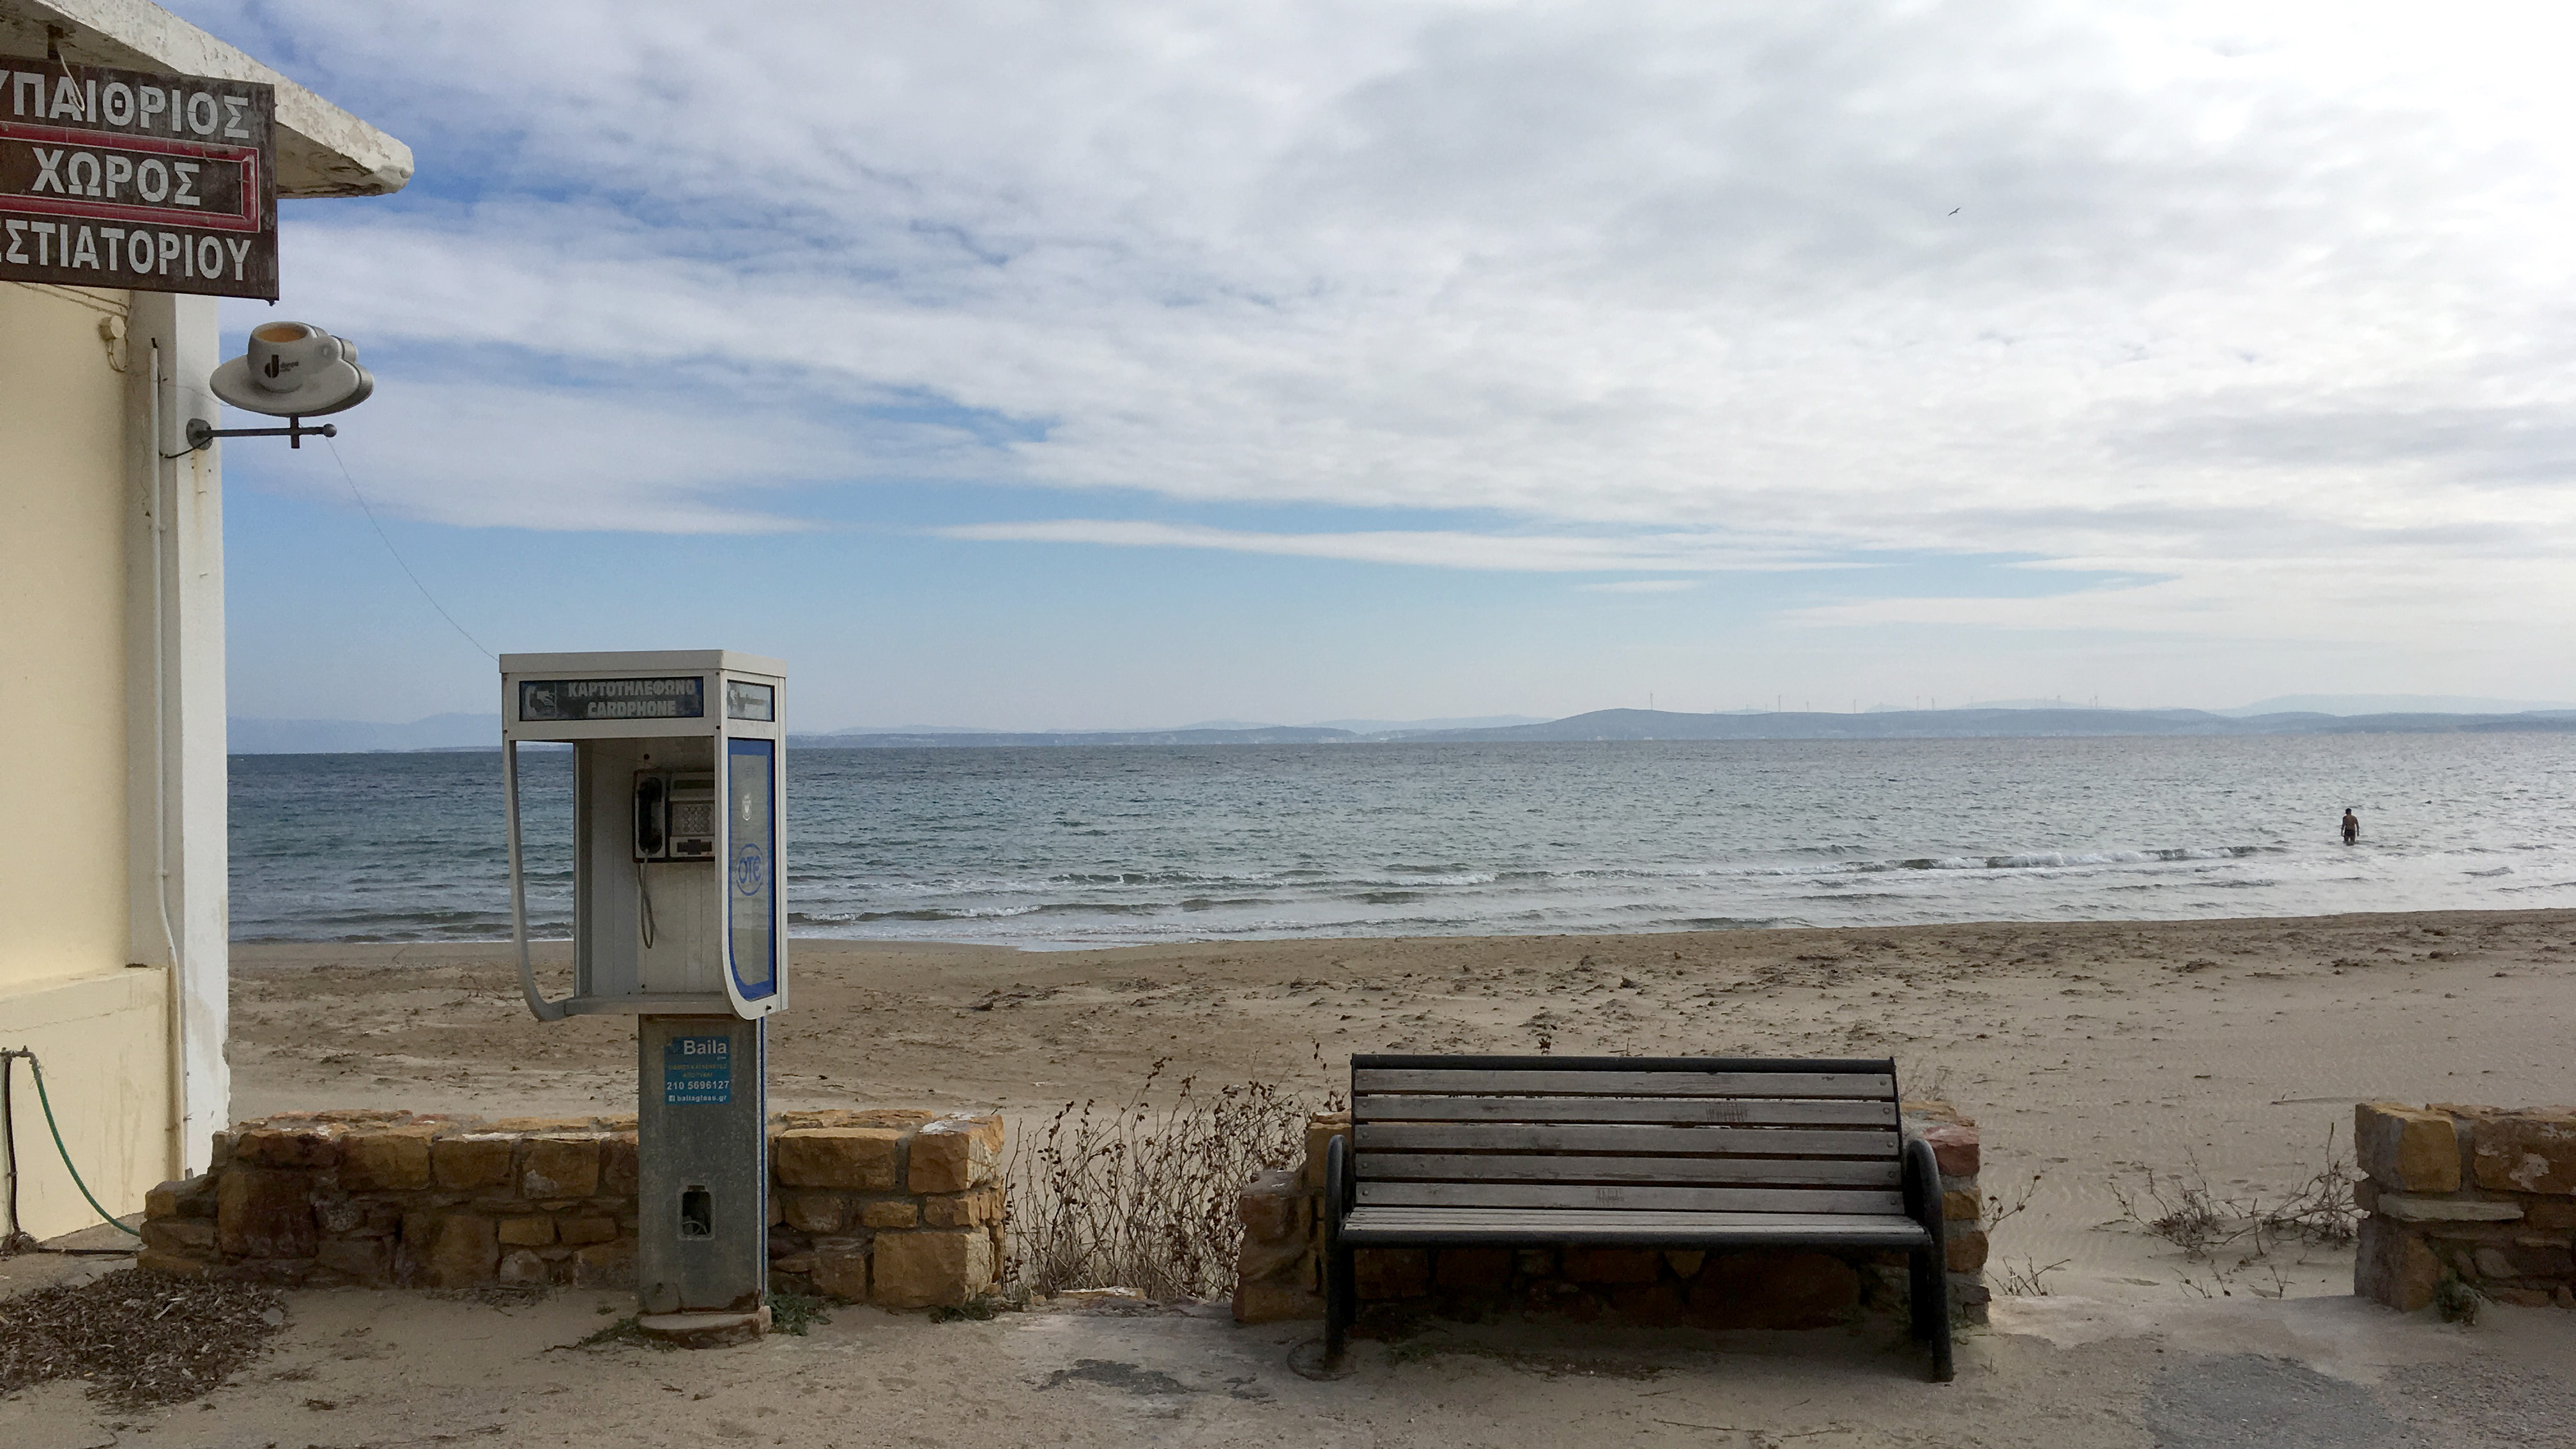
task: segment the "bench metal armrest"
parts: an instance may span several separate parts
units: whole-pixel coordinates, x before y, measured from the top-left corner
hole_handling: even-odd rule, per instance
[[[1348,1157],[1348,1138],[1342,1135],[1336,1135],[1328,1139],[1325,1168],[1325,1211],[1336,1225],[1346,1216],[1356,1194]]]
[[[1907,1138],[1903,1145],[1903,1190],[1907,1213],[1929,1233],[1936,1250],[1944,1243],[1944,1191],[1936,1155],[1930,1143],[1918,1138]]]

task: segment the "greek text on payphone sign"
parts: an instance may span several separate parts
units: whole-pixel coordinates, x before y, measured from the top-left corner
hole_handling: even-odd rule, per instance
[[[523,681],[520,686],[520,720],[528,722],[663,718],[699,718],[703,716],[703,682],[695,677],[667,678]]]

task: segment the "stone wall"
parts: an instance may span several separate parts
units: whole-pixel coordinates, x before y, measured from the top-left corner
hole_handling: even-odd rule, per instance
[[[1583,1319],[1607,1315],[1649,1324],[1694,1323],[1713,1328],[1806,1328],[1842,1322],[1863,1310],[1903,1312],[1909,1299],[1905,1255],[1846,1251],[1715,1252],[1535,1245],[1511,1248],[1367,1249],[1354,1251],[1354,1278],[1361,1303],[1405,1303],[1449,1314],[1477,1315],[1508,1310],[1559,1312]],[[1232,1308],[1239,1322],[1321,1318],[1321,1215],[1326,1144],[1350,1129],[1347,1113],[1311,1118],[1302,1166],[1265,1173],[1246,1186],[1237,1203],[1245,1229]],[[1990,1294],[1982,1278],[1987,1252],[1979,1187],[1980,1145],[1976,1125],[1946,1102],[1905,1103],[1904,1132],[1931,1142],[1943,1176],[1947,1262],[1955,1320],[1982,1324]]]
[[[2432,1304],[2444,1280],[2455,1280],[2500,1303],[2576,1308],[2576,1108],[2516,1109],[2438,1103],[2419,1109],[2393,1103],[2364,1103],[2356,1107],[2355,1144],[2364,1180],[2356,1190],[2364,1218],[2355,1265],[2355,1294],[2410,1312]]]
[[[148,1196],[141,1266],[158,1272],[298,1284],[460,1288],[512,1284],[632,1287],[637,1213],[637,1137],[634,1118],[482,1119],[374,1111],[286,1113],[218,1135],[208,1173],[157,1187]],[[771,1121],[772,1287],[902,1308],[956,1305],[985,1292],[999,1276],[1003,1227],[1000,1118],[908,1111],[784,1113]]]

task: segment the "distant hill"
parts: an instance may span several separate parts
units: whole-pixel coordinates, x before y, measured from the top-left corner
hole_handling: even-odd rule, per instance
[[[1317,727],[1258,726],[1232,729],[1202,728],[1138,731],[987,732],[926,734],[841,734],[791,737],[790,745],[802,748],[950,748],[1330,743],[1359,741],[1362,737],[1350,731]]]
[[[1552,721],[1505,715],[1499,726],[1432,720],[1397,723],[1356,720],[1300,727],[1222,721],[1162,730],[1012,732],[924,726],[792,736],[796,748],[924,748],[1332,744],[1494,741],[1552,742],[1758,739],[1864,739],[2576,731],[2576,709],[2481,712],[2284,710],[2248,715],[2238,711],[2150,710],[1992,705],[1938,710],[1882,710],[1859,713],[1734,711],[1704,714],[1627,709],[1597,711]],[[236,717],[228,722],[231,754],[347,753],[498,748],[499,716],[456,713],[402,723]],[[2324,703],[2350,702],[2346,697],[2290,697]]]
[[[449,713],[403,723],[234,717],[227,721],[229,754],[351,753],[499,747],[500,723],[499,714]]]
[[[2531,712],[2576,710],[2576,704],[2531,700],[2513,700],[2457,696],[2397,695],[2290,695],[2212,712],[2231,717],[2248,717],[2279,713],[2308,712],[2339,716],[2395,714],[2459,714],[2508,715]]]
[[[1860,713],[1689,714],[1628,709],[1602,710],[1541,724],[1492,729],[1447,731],[1412,737],[1421,741],[1518,741],[1545,742],[1758,739],[1829,739],[2180,736],[2405,732],[2576,731],[2576,717],[2539,713],[2496,715],[2421,713],[2340,717],[2322,713],[2279,713],[2243,719],[2195,710],[2151,710],[1988,708]]]

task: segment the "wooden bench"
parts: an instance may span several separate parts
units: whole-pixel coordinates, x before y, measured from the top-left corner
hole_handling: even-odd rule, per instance
[[[1353,1252],[1359,1248],[1519,1245],[1618,1245],[1686,1249],[1798,1247],[1897,1250],[1910,1254],[1913,1333],[1930,1342],[1934,1380],[1953,1376],[1940,1174],[1929,1144],[1902,1138],[1894,1063],[1888,1059],[1791,1059],[1362,1055],[1352,1057],[1352,1132],[1328,1147],[1324,1223],[1327,1362],[1340,1360],[1356,1310]]]

